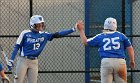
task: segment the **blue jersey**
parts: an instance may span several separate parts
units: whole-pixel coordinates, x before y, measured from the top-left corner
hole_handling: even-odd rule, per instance
[[[30,30],[25,30],[22,32],[17,40],[16,44],[13,51],[11,55],[11,60],[14,60],[15,57],[19,49],[20,49],[20,56],[25,56],[38,57],[40,53],[41,53],[47,42],[52,40],[54,38],[61,37],[69,34],[75,31],[74,30],[73,28],[71,29],[62,31],[55,33],[42,32],[38,32]]]
[[[117,31],[113,32],[108,32],[99,34],[92,38],[89,38],[87,41],[88,45],[91,46],[95,46],[99,47],[99,51],[98,49],[101,58],[125,58],[125,51],[126,47],[132,46],[131,45],[131,44],[128,38],[123,34]]]

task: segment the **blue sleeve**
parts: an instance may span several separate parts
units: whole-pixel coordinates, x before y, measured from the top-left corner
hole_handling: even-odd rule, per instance
[[[94,36],[96,37],[90,38],[87,40],[87,44],[90,46],[99,46],[99,41],[100,43],[99,39],[100,40],[98,36]]]
[[[20,45],[16,44],[14,47],[14,48],[11,54],[10,60],[14,60],[16,55],[17,55],[17,53],[20,47]]]
[[[47,40],[51,41],[53,38],[53,34],[51,33],[45,32],[46,34]]]
[[[57,33],[61,36],[65,36],[74,32],[75,30],[73,27],[72,29],[64,30]]]
[[[129,39],[124,35],[123,34],[124,46],[125,48],[131,46],[131,43]]]
[[[2,64],[0,62],[0,73],[3,69]]]
[[[18,38],[16,43],[11,54],[11,55],[10,59],[13,60],[15,59],[15,55],[16,56],[19,49],[22,45],[24,40],[24,35],[27,31],[26,30],[22,32]]]
[[[73,28],[71,29],[65,30],[57,32],[52,34],[48,34],[48,40],[50,40],[50,41],[54,38],[59,38],[65,36],[74,32],[75,32],[75,29]]]

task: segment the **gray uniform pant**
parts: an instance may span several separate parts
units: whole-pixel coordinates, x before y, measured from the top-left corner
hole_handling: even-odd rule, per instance
[[[28,83],[37,83],[38,69],[38,59],[34,60],[31,60],[24,57],[19,57],[16,68],[16,72],[15,72],[18,78],[16,79],[14,79],[14,83],[23,83],[24,81],[25,76],[27,76],[27,79]]]
[[[100,69],[101,73],[101,83],[112,83],[113,81],[114,78],[115,83],[127,83],[127,72],[126,61],[124,59],[112,58],[103,58],[101,62],[101,71]]]

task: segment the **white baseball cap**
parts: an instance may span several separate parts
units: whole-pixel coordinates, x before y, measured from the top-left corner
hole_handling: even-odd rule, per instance
[[[30,19],[30,28],[34,29],[34,24],[36,24],[44,22],[44,20],[42,16],[40,15],[33,15]]]
[[[117,22],[115,18],[110,17],[106,19],[104,23],[104,29],[114,30],[114,32],[117,28]]]

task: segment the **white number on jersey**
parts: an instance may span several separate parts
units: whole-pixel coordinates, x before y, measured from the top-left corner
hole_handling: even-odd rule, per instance
[[[34,46],[33,50],[38,50],[40,46],[40,43],[35,43]]]
[[[119,40],[119,37],[115,37],[113,38],[109,39],[111,38],[105,38],[104,37],[103,42],[106,42],[103,47],[105,51],[106,50],[112,50],[112,48],[116,50],[120,48],[120,43],[116,40]],[[111,46],[108,44],[112,44],[116,46]]]

